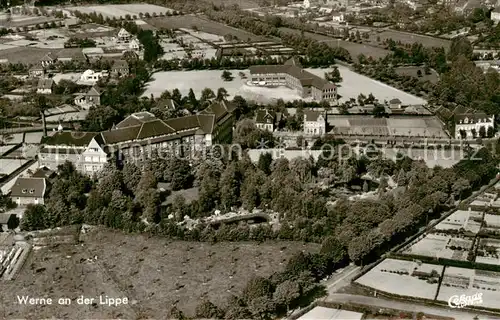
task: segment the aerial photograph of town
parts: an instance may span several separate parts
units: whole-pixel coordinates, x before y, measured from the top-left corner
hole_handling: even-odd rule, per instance
[[[366,320],[371,319],[500,320],[500,0],[144,0],[0,0],[0,319],[63,319],[74,320],[147,319]]]

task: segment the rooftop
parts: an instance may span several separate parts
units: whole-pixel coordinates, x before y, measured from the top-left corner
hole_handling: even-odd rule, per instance
[[[29,178],[23,178],[19,177],[16,181],[11,190],[11,197],[30,197],[43,198],[45,194],[46,190],[46,182],[45,178],[37,178],[33,177]]]

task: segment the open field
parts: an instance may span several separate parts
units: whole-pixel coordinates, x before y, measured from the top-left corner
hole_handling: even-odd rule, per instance
[[[403,75],[410,76],[416,78],[421,81],[428,81],[431,83],[437,83],[439,79],[439,76],[436,71],[431,69],[430,74],[426,75],[423,67],[409,66],[407,67],[397,67],[395,68],[395,72],[399,75]],[[421,75],[419,78],[418,73],[419,69],[421,73]]]
[[[29,26],[34,26],[38,24],[40,25],[46,22],[58,21],[59,19],[54,17],[40,16],[32,15],[34,16],[26,15],[19,15],[13,14],[10,21],[4,20],[0,20],[0,27],[7,28],[13,28]]]
[[[249,0],[209,0],[208,2],[212,3],[216,5],[223,5],[227,7],[234,5],[237,5],[239,8],[244,9],[249,9],[256,8],[260,7],[260,6],[257,1]]]
[[[500,302],[500,273],[481,270],[468,269],[453,267],[446,267],[444,275],[437,300],[446,301],[446,302],[454,295],[472,295],[478,293],[482,293],[483,303],[477,306],[491,308],[499,308],[498,300]]]
[[[444,266],[425,264],[418,265],[420,263],[404,260],[386,259],[379,264],[367,273],[356,280],[357,283],[382,291],[394,294],[429,299],[434,299],[436,293],[438,288],[438,282],[430,283],[425,280],[421,280],[415,275],[411,276],[415,272],[422,274],[432,274],[434,269],[434,274],[440,275]]]
[[[472,240],[465,238],[460,238],[451,236],[436,234],[427,234],[424,238],[414,243],[402,253],[407,254],[411,254],[432,257],[436,257],[463,261],[467,260],[468,253],[472,246]]]
[[[141,235],[126,235],[122,233],[99,229],[98,231],[82,235],[83,244],[78,246],[70,245],[61,245],[50,250],[42,249],[33,252],[22,271],[15,282],[8,283],[6,288],[0,292],[8,318],[19,317],[28,318],[35,313],[39,319],[55,316],[59,318],[77,319],[90,318],[124,318],[128,319],[147,318],[164,319],[168,310],[175,304],[188,315],[194,315],[194,309],[204,295],[218,305],[223,305],[228,295],[240,293],[247,281],[254,275],[267,276],[283,267],[291,255],[299,250],[318,250],[316,245],[303,246],[297,242],[262,243],[224,243],[218,244],[182,242],[171,242],[163,238],[151,238]],[[92,296],[105,295],[119,297],[128,297],[130,303],[129,307],[119,308],[96,306],[70,306],[22,307],[16,304],[16,294],[34,294],[38,296],[75,298],[81,295]]]
[[[28,161],[24,159],[9,159],[3,158],[1,159],[0,160],[0,175],[3,174],[8,175],[10,174],[19,168]]]
[[[485,223],[484,228],[493,229],[500,229],[500,215],[485,214],[484,217],[484,221]]]
[[[160,6],[148,4],[109,4],[111,5],[92,6],[88,6],[66,7],[65,10],[74,11],[79,11],[83,13],[90,13],[94,12],[98,14],[102,14],[104,18],[108,17],[112,18],[113,17],[117,18],[122,17],[129,15],[133,17],[134,15],[139,16],[140,13],[144,14],[149,13],[151,16],[154,13],[158,15],[161,13],[165,14],[172,11],[171,9]]]
[[[382,42],[386,39],[391,39],[397,42],[399,41],[404,44],[421,43],[425,47],[444,47],[447,51],[450,47],[452,41],[444,39],[410,33],[400,31],[390,30],[385,30],[379,33],[372,33],[370,39],[371,41],[375,42],[378,36]]]
[[[482,218],[483,213],[479,211],[472,211],[458,210],[449,216],[444,220],[435,226],[435,230],[458,230],[463,229],[472,233],[476,234],[480,231]]]
[[[230,70],[234,78],[232,81],[226,82],[221,79],[221,70],[202,70],[200,71],[178,71],[158,72],[153,74],[153,80],[149,83],[143,96],[149,96],[152,94],[156,97],[160,96],[163,91],[178,88],[183,95],[187,95],[191,87],[198,97],[203,89],[207,87],[216,90],[221,87],[226,88],[230,97],[240,95],[247,99],[265,103],[281,98],[286,101],[302,99],[296,91],[285,87],[271,88],[251,86],[246,84],[247,80],[239,77],[239,72],[243,72],[249,78],[249,70]],[[339,66],[339,70],[343,79],[341,84],[338,89],[341,102],[347,101],[351,98],[357,98],[360,93],[367,95],[372,92],[378,100],[382,101],[397,98],[401,100],[403,104],[411,105],[414,104],[426,104],[425,100],[414,96],[354,72],[347,67]],[[310,72],[319,76],[323,77],[324,73],[332,69],[306,69]]]
[[[49,49],[45,49],[32,47],[28,48],[24,47],[15,47],[9,46],[8,48],[2,49],[0,44],[0,61],[5,59],[10,63],[19,63],[28,64],[35,63],[42,59],[47,53],[52,51]]]
[[[255,35],[249,32],[239,29],[230,27],[223,24],[206,19],[193,15],[184,15],[182,16],[174,16],[166,18],[153,18],[145,20],[147,23],[157,28],[168,28],[172,29],[191,28],[195,27],[200,31],[206,33],[224,36],[229,34],[245,41],[250,38],[253,41],[268,40],[264,37]]]
[[[390,51],[382,48],[369,45],[356,43],[342,40],[331,37],[313,33],[309,32],[304,32],[305,36],[314,39],[318,41],[327,43],[331,47],[342,47],[349,51],[353,60],[356,60],[359,55],[363,53],[366,57],[370,56],[377,59],[384,57],[391,52]],[[283,31],[296,34],[300,34],[300,30],[283,27],[279,31]]]

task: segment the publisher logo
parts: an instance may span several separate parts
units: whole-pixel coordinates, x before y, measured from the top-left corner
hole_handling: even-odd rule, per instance
[[[448,301],[448,303],[449,307],[454,308],[463,308],[468,306],[479,305],[483,303],[482,294],[483,293],[475,293],[477,294],[466,296],[468,295],[459,295],[461,296],[455,295],[450,297]]]

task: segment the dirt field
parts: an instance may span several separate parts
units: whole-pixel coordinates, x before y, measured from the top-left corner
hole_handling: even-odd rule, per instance
[[[30,47],[16,47],[10,48],[4,50],[0,50],[0,59],[7,59],[9,63],[19,63],[28,64],[37,62],[41,59],[48,53],[54,50],[46,49]]]
[[[228,295],[240,293],[248,279],[257,274],[266,276],[282,268],[291,255],[299,250],[314,251],[319,248],[315,245],[304,246],[300,243],[286,242],[257,244],[253,243],[227,243],[217,244],[186,242],[171,242],[162,238],[149,238],[139,235],[127,235],[117,232],[102,230],[86,235],[83,245],[61,245],[53,249],[43,249],[32,252],[16,281],[1,284],[0,297],[0,314],[7,318],[46,318],[53,317],[71,319],[96,318],[121,318],[136,319],[141,317],[159,319],[165,318],[165,314],[174,304],[189,315],[193,315],[194,310],[201,297],[205,295],[216,304],[223,305]],[[26,306],[17,304],[17,295],[27,295],[56,298],[56,303],[50,306]],[[127,297],[130,305],[123,307],[112,307],[99,304],[99,295],[113,297]],[[97,306],[78,305],[75,299],[82,295],[88,297],[97,297]],[[67,297],[73,300],[70,306],[56,304],[59,297]]]
[[[253,41],[269,40],[264,37],[258,36],[240,29],[233,28],[220,23],[208,20],[192,15],[186,15],[182,16],[174,16],[166,18],[153,18],[144,20],[149,24],[157,28],[169,28],[173,29],[186,28],[191,28],[195,26],[201,31],[222,36],[230,34],[239,38],[239,39],[246,40],[249,38]]]
[[[390,53],[390,51],[377,47],[372,46],[365,44],[361,44],[342,40],[309,32],[304,32],[305,36],[309,37],[318,41],[327,43],[330,47],[342,47],[349,51],[353,60],[356,60],[359,54],[363,54],[367,57],[371,56],[376,59],[381,58],[385,56]],[[282,31],[299,34],[301,30],[297,30],[283,27],[279,29]]]

